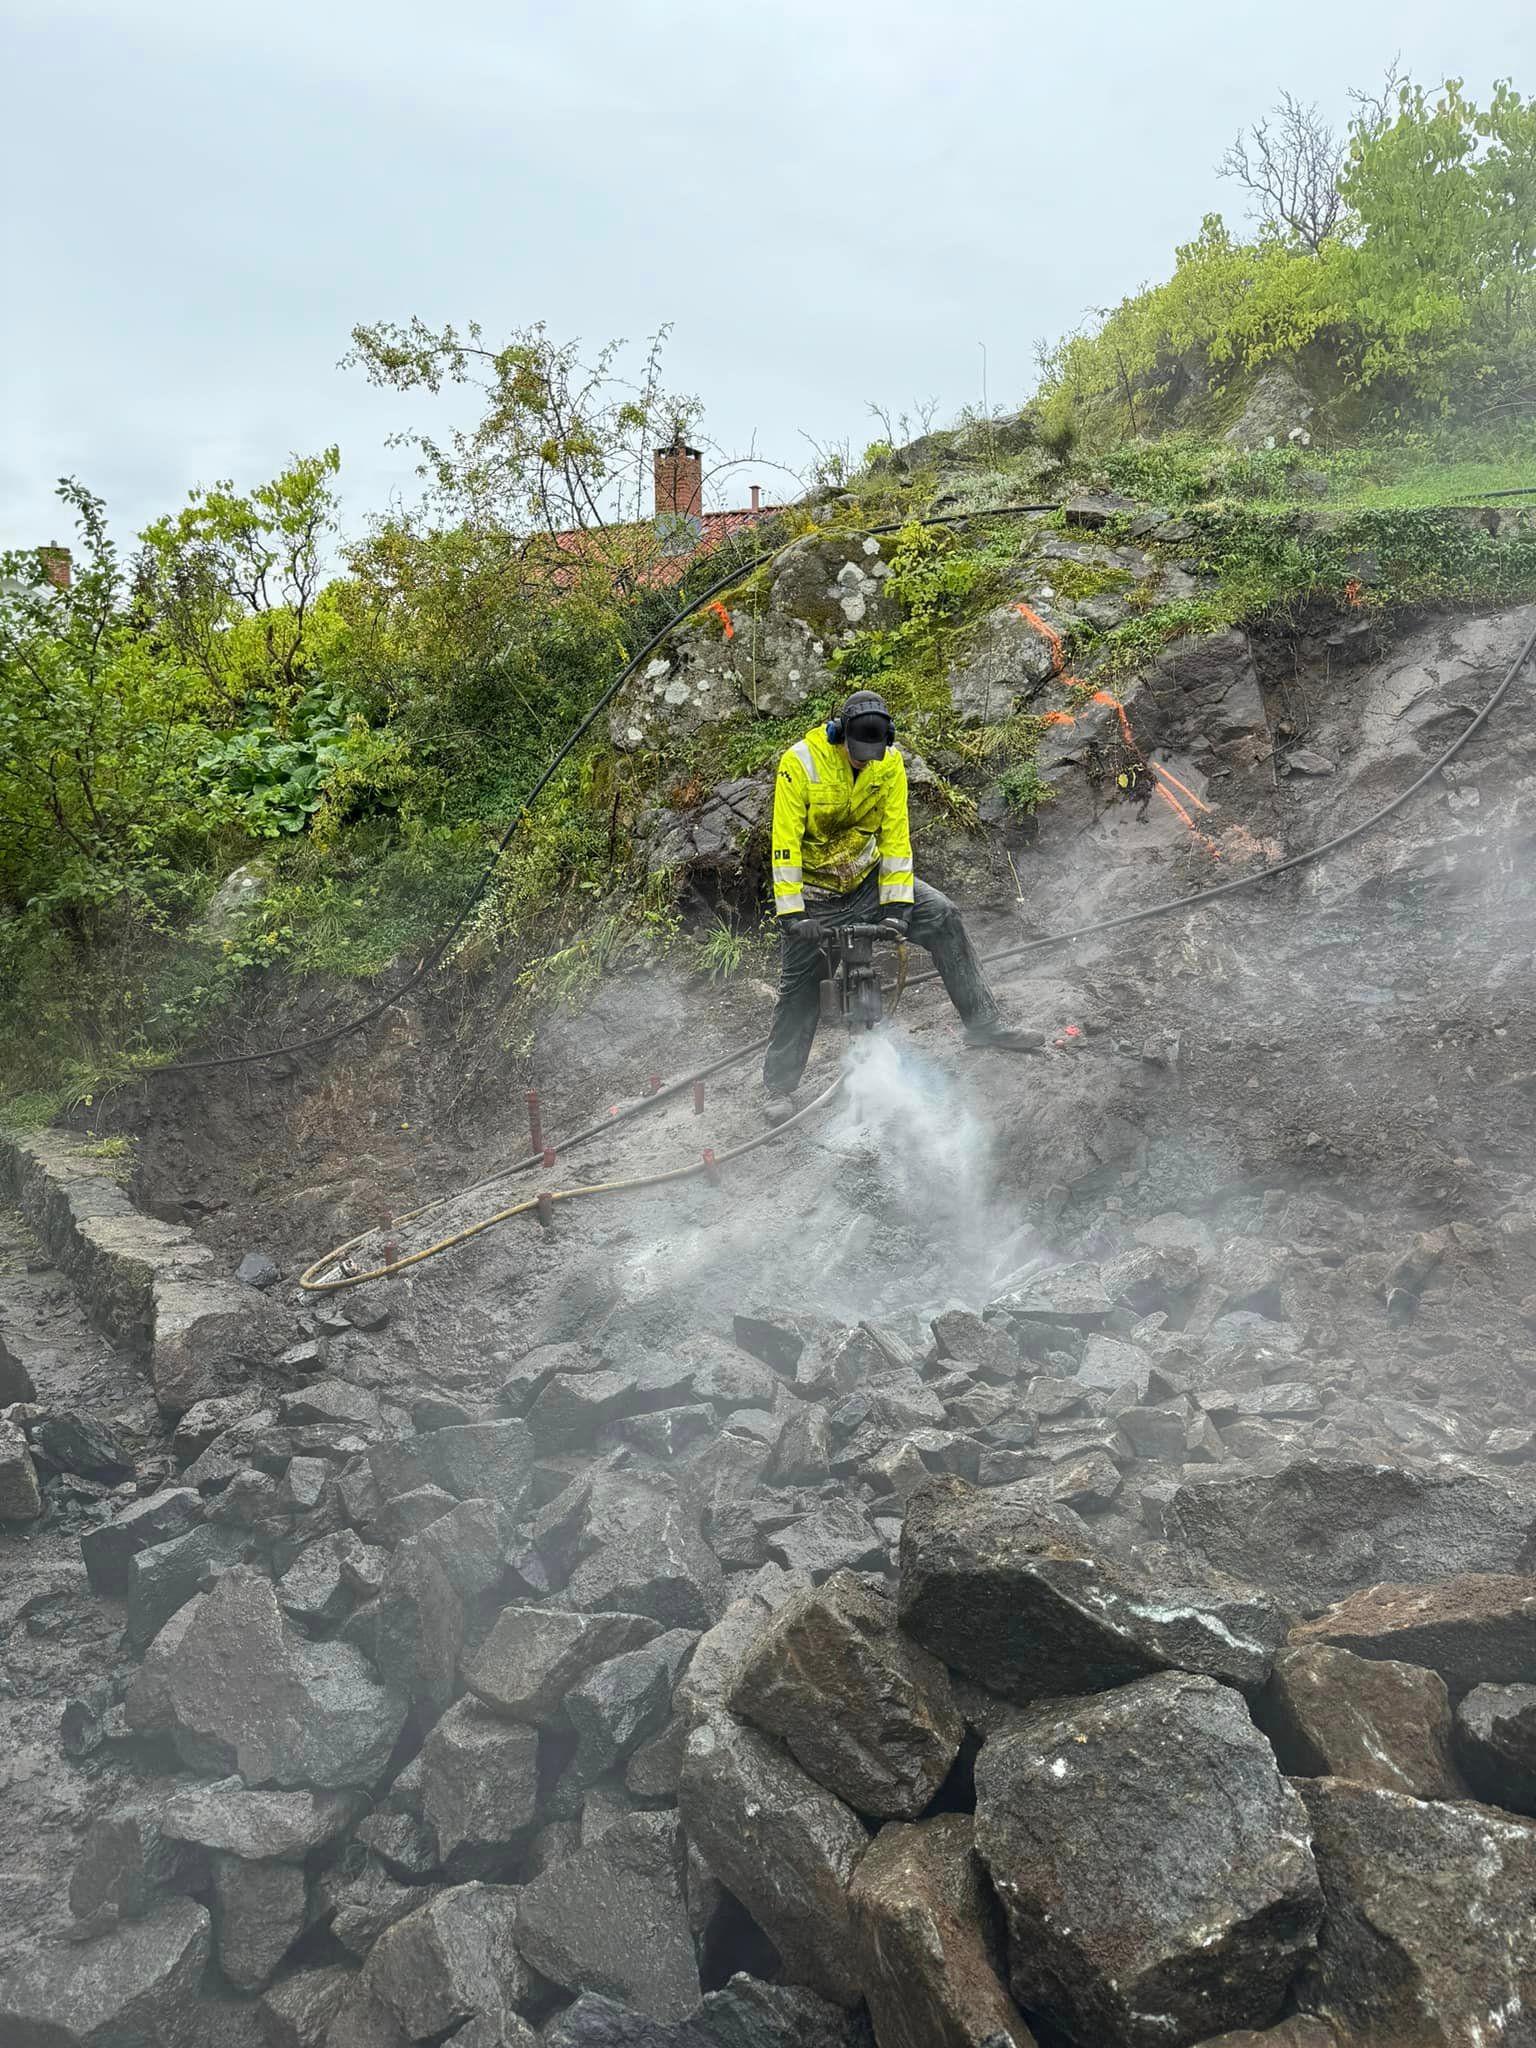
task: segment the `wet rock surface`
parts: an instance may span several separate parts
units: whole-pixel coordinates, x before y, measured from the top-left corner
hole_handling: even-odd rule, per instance
[[[1323,1908],[1301,1806],[1235,1691],[1210,1679],[1166,1672],[1070,1705],[1038,1710],[1019,1729],[985,1745],[977,1765],[977,1845],[1008,1918],[1012,1991],[1023,2009],[1043,2013],[1077,2037],[1135,2048],[1158,2041],[1196,2042],[1233,2025],[1262,2024],[1278,2016],[1292,1978],[1314,1939]]]
[[[1536,1880],[1536,1827],[1472,1802],[1426,1803],[1399,1794],[1323,1779],[1301,1781],[1327,1911],[1302,1997],[1306,2006],[1337,2022],[1346,2039],[1463,2044],[1500,2037],[1519,2040],[1536,1953],[1536,1929],[1529,1903]]]
[[[1282,1767],[1289,1775],[1335,1777],[1424,1799],[1456,1798],[1465,1792],[1452,1759],[1452,1717],[1449,1693],[1439,1673],[1395,1660],[1371,1660],[1329,1643],[1307,1643],[1278,1654],[1267,1687],[1255,1704],[1256,1719],[1270,1737]]]
[[[895,1823],[883,1829],[861,1860],[850,1893],[860,1972],[880,2048],[1018,2048],[1033,2048],[1033,2037],[1003,1987],[1004,1947],[995,1902],[975,1847],[972,1817],[946,1814],[910,1827]]]
[[[964,1728],[943,1666],[898,1631],[893,1602],[847,1573],[838,1573],[817,1591],[791,1599],[761,1630],[739,1667],[727,1701],[733,1712],[781,1741],[810,1776],[860,1812],[884,1818],[913,1818],[926,1808],[946,1778],[959,1750]]]

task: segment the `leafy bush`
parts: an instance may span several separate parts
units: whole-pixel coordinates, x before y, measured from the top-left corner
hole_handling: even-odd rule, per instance
[[[209,790],[230,798],[244,828],[259,839],[299,833],[322,807],[331,778],[345,754],[352,722],[339,695],[315,688],[296,700],[289,709],[283,733],[266,717],[221,739],[197,760],[197,768],[207,779]]]
[[[1045,782],[1034,760],[1022,760],[1006,768],[999,779],[999,791],[1009,812],[1021,817],[1033,816],[1040,806],[1054,798],[1056,792],[1053,786]]]

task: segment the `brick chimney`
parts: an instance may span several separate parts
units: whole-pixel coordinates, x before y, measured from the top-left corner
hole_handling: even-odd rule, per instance
[[[702,452],[678,440],[668,447],[656,449],[654,461],[655,512],[658,518],[668,515],[702,517]]]
[[[57,588],[62,590],[70,588],[72,574],[71,550],[55,544],[41,547],[37,550],[39,561],[46,579]]]

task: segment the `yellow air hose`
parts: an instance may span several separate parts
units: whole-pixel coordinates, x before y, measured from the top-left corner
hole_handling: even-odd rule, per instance
[[[783,1122],[717,1154],[708,1154],[688,1164],[626,1179],[540,1192],[408,1255],[361,1272],[339,1271],[333,1278],[318,1277],[344,1265],[348,1255],[371,1238],[384,1234],[378,1225],[323,1254],[299,1276],[299,1285],[309,1293],[328,1294],[389,1277],[461,1244],[520,1215],[536,1214],[541,1206],[683,1182],[706,1175],[770,1143],[830,1104],[843,1085],[845,1075],[841,1072],[825,1090]],[[443,1204],[443,1197],[396,1218],[394,1227],[414,1220]]]

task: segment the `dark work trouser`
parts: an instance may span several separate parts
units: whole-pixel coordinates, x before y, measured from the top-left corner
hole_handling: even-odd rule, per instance
[[[820,945],[787,937],[783,937],[780,984],[763,1071],[764,1084],[769,1094],[787,1094],[797,1086],[809,1057],[819,1021],[821,981],[827,973],[827,958]],[[967,1027],[988,1025],[997,1017],[997,1008],[957,907],[942,893],[917,879],[909,928],[910,940],[930,952],[948,994]],[[806,901],[809,914],[824,926],[878,922],[881,917],[878,867],[846,897]]]

